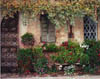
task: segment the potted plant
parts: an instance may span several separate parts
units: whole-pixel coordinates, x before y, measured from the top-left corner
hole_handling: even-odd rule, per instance
[[[23,40],[21,40],[24,45],[30,47],[28,46],[33,46],[35,41],[33,35],[31,33],[27,33],[25,34],[20,38]]]

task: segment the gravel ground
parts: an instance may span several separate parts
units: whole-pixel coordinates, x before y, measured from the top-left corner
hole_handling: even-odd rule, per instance
[[[50,75],[46,76],[48,77],[45,77],[41,76],[43,77],[38,76],[36,77],[33,75],[32,74],[28,75],[23,75],[13,74],[7,73],[9,74],[1,74],[1,79],[100,79],[100,75],[87,75],[75,76],[77,75],[73,76],[60,76],[60,75],[57,77],[50,77]]]

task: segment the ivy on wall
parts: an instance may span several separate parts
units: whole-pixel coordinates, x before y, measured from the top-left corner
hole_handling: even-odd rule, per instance
[[[97,8],[99,8],[100,6],[100,0],[56,0],[52,3],[51,4],[51,0],[0,0],[1,9],[2,13],[3,16],[10,15],[8,16],[13,16],[13,12],[14,13],[18,12],[23,14],[24,16],[33,17],[33,18],[41,14],[47,13],[48,15],[48,17],[51,21],[53,23],[57,26],[62,26],[67,25],[68,22],[69,24],[72,25],[74,24],[74,22],[75,17],[84,17],[86,15],[92,16],[92,19],[93,17],[95,21],[97,18]]]

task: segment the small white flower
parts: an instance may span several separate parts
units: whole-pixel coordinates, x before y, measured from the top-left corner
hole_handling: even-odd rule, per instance
[[[58,69],[61,70],[62,70],[62,67],[64,66],[60,65]]]
[[[64,69],[65,72],[68,68],[68,66],[65,66]]]
[[[82,48],[84,48],[88,49],[90,47],[88,45],[84,45],[80,44],[81,49]]]
[[[58,66],[61,67],[62,67],[62,65]]]
[[[83,65],[83,69],[85,66],[86,65]]]

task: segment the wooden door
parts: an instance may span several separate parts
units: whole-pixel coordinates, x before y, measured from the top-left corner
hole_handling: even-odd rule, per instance
[[[2,74],[4,72],[15,72],[17,67],[17,55],[16,57],[18,46],[18,14],[15,14],[13,18],[10,17],[6,19],[7,18],[3,18],[2,22],[1,23],[1,70]]]

